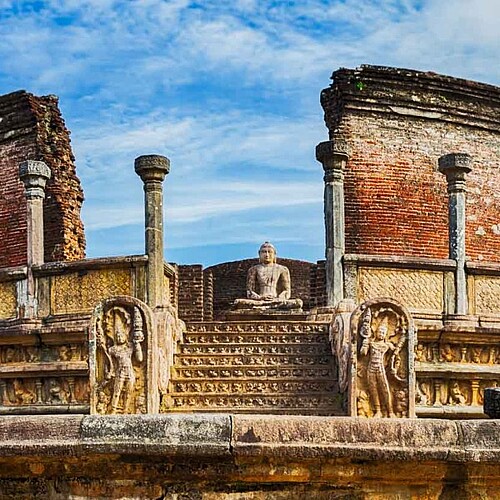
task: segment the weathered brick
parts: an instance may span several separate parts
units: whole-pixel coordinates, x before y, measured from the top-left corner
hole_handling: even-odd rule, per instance
[[[24,91],[19,91],[0,97],[0,172],[2,179],[0,186],[0,268],[25,264],[27,247],[26,236],[26,205],[23,186],[18,177],[19,163],[27,159],[42,160],[49,166],[53,176],[47,184],[44,206],[45,260],[52,261],[81,259],[85,256],[85,239],[80,213],[83,197],[81,186],[76,174],[73,154],[71,150],[69,135],[58,108],[58,99],[54,96],[37,97]]]
[[[468,259],[500,262],[500,196],[500,178],[498,171],[500,160],[500,88],[489,85],[428,73],[390,68],[363,66],[358,70],[342,69],[334,72],[332,85],[321,93],[321,100],[331,140],[340,135],[346,140],[350,149],[350,158],[346,168],[345,189],[346,251],[350,253],[398,255],[444,258],[448,257],[448,212],[446,179],[436,170],[439,156],[452,152],[465,152],[473,156],[473,170],[466,180],[468,189],[466,247]]]

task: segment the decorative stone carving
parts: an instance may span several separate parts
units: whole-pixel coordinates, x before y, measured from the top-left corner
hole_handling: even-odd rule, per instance
[[[16,297],[16,286],[15,282],[0,282],[0,320],[5,319],[14,318],[16,315],[17,300]]]
[[[130,269],[102,269],[100,270],[91,270],[82,276],[77,273],[65,274],[59,276],[55,276],[52,281],[51,292],[51,309],[53,314],[67,314],[83,312],[91,312],[99,301],[111,296],[126,295],[130,294],[132,283]]]
[[[3,406],[33,406],[37,405],[52,406],[66,406],[74,404],[84,405],[88,404],[89,395],[87,379],[83,377],[36,377],[34,378],[16,378],[0,381],[0,404]]]
[[[43,199],[45,196],[45,187],[46,183],[51,177],[51,170],[43,161],[27,160],[19,164],[19,176],[25,186],[26,198],[39,198]]]
[[[475,305],[475,314],[496,314],[500,308],[500,277],[496,276],[488,276],[478,275],[474,277]]]
[[[413,417],[415,401],[414,345],[415,333],[412,317],[405,308],[391,299],[373,299],[361,305],[351,314],[351,373],[349,391],[349,410],[352,415],[371,417]]]
[[[259,263],[249,269],[247,277],[247,299],[237,299],[234,304],[235,308],[240,309],[250,309],[264,311],[273,309],[294,310],[301,310],[303,304],[300,299],[291,299],[291,291],[290,274],[287,267],[276,263],[276,251],[274,246],[268,242],[264,242],[259,249]]]
[[[443,281],[443,272],[420,270],[387,269],[367,268],[360,268],[358,272],[359,285],[358,290],[358,301],[365,301],[376,297],[389,296],[413,310],[442,313],[444,292]]]
[[[131,297],[115,297],[104,301],[96,307],[92,319],[90,337],[90,355],[91,413],[114,414],[142,413],[149,410],[151,398],[150,389],[150,359],[152,327],[152,321],[148,307],[140,301]]]
[[[347,392],[349,381],[350,355],[351,339],[350,321],[352,312],[356,309],[356,303],[352,300],[347,299],[342,301],[337,305],[335,317],[330,329],[330,341],[333,353],[335,357],[338,370],[338,378],[339,388],[342,393]]]
[[[157,348],[158,365],[156,377],[158,390],[159,411],[167,411],[171,402],[168,396],[168,391],[171,369],[173,365],[174,355],[174,351],[173,346],[182,342],[186,327],[185,322],[179,319],[176,312],[170,305],[157,312],[156,313],[158,333]],[[139,399],[139,410],[144,412],[144,406]]]

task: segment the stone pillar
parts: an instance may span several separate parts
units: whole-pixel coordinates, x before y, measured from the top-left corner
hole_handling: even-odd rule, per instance
[[[164,303],[164,266],[163,243],[163,182],[170,169],[170,162],[168,158],[158,155],[144,155],[135,159],[135,171],[140,177],[144,183],[145,201],[145,251],[148,257],[146,284],[147,288],[147,303],[152,309]]]
[[[35,318],[37,314],[36,286],[32,270],[33,265],[43,264],[44,260],[44,235],[43,212],[43,201],[45,197],[45,188],[47,180],[51,178],[51,172],[48,166],[42,161],[27,160],[19,164],[19,176],[25,187],[25,194],[27,202],[27,259],[28,271],[26,281],[20,282],[18,288],[18,303],[21,317],[30,318]]]
[[[322,163],[325,174],[324,179],[325,186],[324,191],[324,210],[326,246],[325,250],[326,264],[326,280],[327,306],[336,306],[344,297],[344,286],[342,260],[345,250],[344,192],[344,171],[348,158],[346,142],[342,139],[336,139],[319,143],[316,148],[316,159]]]
[[[47,181],[51,176],[51,172],[48,166],[42,161],[37,161],[29,160],[21,163],[19,167],[19,175],[21,180],[25,186],[25,194],[27,201],[27,258],[28,266],[44,263],[44,237],[43,214],[43,201],[45,197],[45,186]]]
[[[457,265],[455,275],[455,314],[468,315],[468,306],[465,267],[466,252],[465,247],[465,209],[466,197],[465,192],[466,176],[471,170],[471,157],[464,153],[452,153],[440,157],[438,161],[439,171],[445,175],[448,183],[449,207],[449,258],[455,260]]]

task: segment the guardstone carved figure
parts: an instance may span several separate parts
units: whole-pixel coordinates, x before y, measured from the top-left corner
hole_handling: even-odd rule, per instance
[[[113,414],[143,412],[143,408],[137,408],[136,401],[146,401],[145,384],[144,350],[143,345],[145,341],[143,312],[138,307],[130,304],[115,302],[106,305],[100,309],[94,320],[94,331],[96,348],[94,393],[93,411],[102,414],[109,413]]]
[[[392,397],[387,376],[385,362],[385,356],[388,351],[392,351],[392,356],[397,356],[399,352],[394,344],[387,340],[388,328],[388,321],[386,316],[377,327],[373,336],[371,335],[369,330],[365,331],[361,328],[360,333],[364,337],[360,352],[368,357],[367,375],[368,391],[370,396],[375,418],[385,416],[394,417]],[[370,309],[367,310],[364,316],[371,319]]]
[[[358,307],[351,317],[351,332],[353,359],[350,393],[350,410],[353,415],[378,418],[383,417],[389,418],[414,416],[415,397],[414,348],[414,331],[412,319],[404,308],[390,299],[373,299]]]
[[[237,299],[235,302],[235,308],[242,309],[301,309],[303,305],[301,299],[291,299],[291,289],[290,274],[287,267],[276,263],[276,249],[270,242],[264,242],[259,249],[259,263],[249,269],[247,276],[247,299]]]

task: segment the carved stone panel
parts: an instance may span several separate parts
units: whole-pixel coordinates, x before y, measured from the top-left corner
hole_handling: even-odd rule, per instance
[[[15,282],[0,282],[0,319],[8,319],[16,317],[17,300],[16,295],[16,286]]]
[[[349,392],[349,410],[351,415],[366,417],[415,417],[415,393],[414,348],[415,331],[412,318],[405,308],[391,299],[380,298],[368,301],[359,306],[353,313],[351,319],[351,372]]]
[[[443,273],[434,271],[360,268],[358,276],[359,281],[358,296],[359,301],[364,301],[378,297],[392,297],[413,310],[442,313],[444,292],[443,279]]]
[[[151,404],[152,385],[151,368],[153,325],[151,313],[147,305],[136,299],[124,296],[111,298],[102,302],[96,307],[91,321],[89,354],[91,396],[91,413],[108,414],[148,413],[152,411]]]
[[[47,376],[33,378],[25,377],[0,379],[0,406],[9,407],[53,406],[65,406],[67,410],[72,405],[87,405],[89,397],[87,381],[85,377],[76,377]]]
[[[475,276],[474,281],[476,308],[476,314],[497,314],[500,309],[500,277],[484,276]]]
[[[336,309],[336,314],[330,328],[330,332],[329,336],[333,355],[334,354],[338,371],[338,381],[340,391],[345,394],[348,389],[349,380],[351,337],[350,325],[351,315],[356,308],[355,301],[348,299],[340,301]]]
[[[129,269],[112,269],[110,270],[92,270],[83,275],[76,273],[67,274],[54,277],[51,288],[51,308],[52,314],[67,314],[85,312],[91,312],[98,302],[108,297],[122,295],[130,295],[131,291],[131,278]]]

